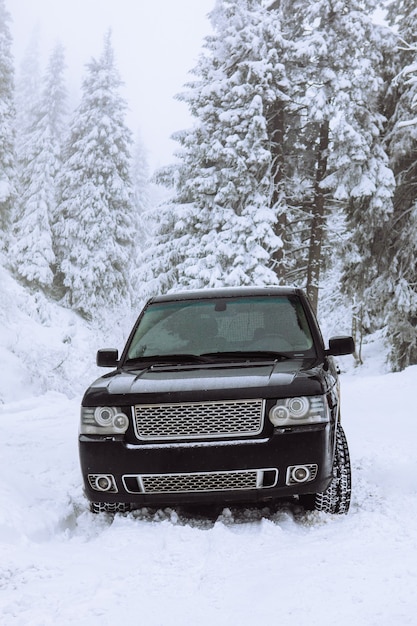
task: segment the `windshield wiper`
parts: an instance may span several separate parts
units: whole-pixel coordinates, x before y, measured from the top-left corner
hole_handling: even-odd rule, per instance
[[[153,369],[177,366],[183,368],[188,366],[193,367],[219,367],[222,363],[247,364],[255,361],[268,363],[293,358],[287,354],[271,351],[242,351],[216,352],[206,353],[199,355],[184,353],[176,354],[140,356],[126,360],[123,365],[128,367],[142,365]]]
[[[287,354],[274,351],[260,350],[253,351],[239,351],[219,352],[205,353],[200,356],[205,357],[212,359],[217,359],[222,358],[236,360],[234,359],[243,360],[249,360],[268,359],[273,361],[293,358]]]
[[[141,363],[148,364],[158,364],[165,365],[163,364],[190,363],[208,363],[212,362],[212,359],[206,357],[206,355],[199,355],[184,353],[179,354],[153,355],[139,356],[134,358],[126,359],[123,365],[132,365]]]

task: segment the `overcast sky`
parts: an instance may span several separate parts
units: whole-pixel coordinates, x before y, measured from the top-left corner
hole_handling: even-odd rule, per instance
[[[170,162],[176,144],[168,138],[173,132],[188,127],[192,123],[185,105],[176,101],[173,97],[183,89],[184,83],[190,79],[189,70],[193,68],[202,49],[203,38],[210,32],[210,24],[207,15],[214,6],[216,0],[6,0],[6,6],[12,18],[10,26],[14,43],[13,47],[17,71],[35,29],[39,28],[40,36],[42,69],[46,64],[50,52],[58,40],[65,46],[66,53],[68,85],[71,93],[78,98],[82,79],[85,74],[85,65],[91,58],[100,56],[105,33],[111,28],[117,67],[125,84],[123,93],[129,104],[128,124],[136,136],[138,130],[148,151],[151,168]]]

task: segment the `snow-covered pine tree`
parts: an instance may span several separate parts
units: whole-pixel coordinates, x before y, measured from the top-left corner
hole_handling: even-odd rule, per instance
[[[284,46],[276,14],[266,11],[259,0],[218,0],[211,16],[214,34],[205,39],[205,50],[192,74],[198,78],[188,84],[189,90],[178,97],[187,104],[197,121],[192,129],[177,133],[174,137],[182,147],[177,154],[180,164],[159,174],[159,180],[174,186],[175,194],[171,202],[165,203],[158,212],[154,245],[151,251],[145,252],[143,260],[149,292],[162,292],[178,286],[190,288],[275,283],[279,280],[273,267],[274,255],[283,243],[277,231],[279,214],[282,209],[273,184],[272,170],[274,162],[268,130],[268,112],[277,99],[286,100],[286,78],[281,56]]]
[[[5,244],[4,232],[8,229],[13,205],[16,193],[15,188],[15,178],[16,174],[14,146],[15,136],[14,129],[15,111],[13,99],[14,95],[14,69],[11,49],[12,41],[8,24],[11,17],[6,9],[5,0],[0,0],[0,246]]]
[[[27,45],[17,73],[16,80],[15,98],[16,108],[16,148],[17,160],[24,159],[24,153],[27,147],[26,143],[27,135],[31,133],[39,113],[39,102],[41,95],[42,83],[40,59],[40,32],[39,28],[35,28]]]
[[[40,96],[31,107],[30,126],[22,130],[19,160],[19,196],[15,218],[13,243],[10,250],[10,263],[15,273],[31,287],[50,288],[53,281],[55,259],[50,222],[56,214],[57,179],[62,165],[61,155],[66,113],[66,91],[63,72],[65,67],[63,46],[58,43],[50,58],[43,82],[43,88]]]
[[[142,140],[141,134],[138,131],[135,141],[132,153],[131,170],[131,176],[133,192],[133,200],[135,208],[135,227],[137,235],[136,240],[136,257],[132,264],[131,289],[132,287],[132,306],[142,306],[143,291],[143,287],[138,269],[141,265],[141,257],[147,245],[153,246],[151,228],[152,230],[151,207],[151,187],[148,162],[146,149]]]
[[[135,231],[136,215],[130,176],[130,146],[132,142],[131,133],[125,123],[126,104],[119,92],[121,81],[115,62],[110,33],[105,36],[103,52],[98,60],[92,59],[87,66],[87,73],[82,86],[82,98],[70,125],[70,134],[64,150],[65,165],[59,184],[60,200],[54,225],[54,234],[59,272],[58,279],[65,289],[65,301],[72,307],[88,317],[101,309],[117,305],[129,296],[130,269],[138,235]]]
[[[386,143],[396,180],[396,189],[394,197],[394,212],[383,234],[385,249],[384,262],[381,266],[381,275],[378,282],[383,313],[382,320],[386,326],[386,337],[391,348],[390,361],[395,371],[417,363],[417,191],[416,187],[417,169],[417,40],[415,27],[417,18],[417,8],[414,0],[399,0],[391,4],[389,15],[398,35],[398,39],[395,60],[395,73],[390,92],[391,99],[389,103],[392,113],[386,138]]]
[[[316,309],[318,302],[327,219],[336,206],[345,208],[351,233],[350,245],[358,252],[349,267],[348,279],[353,291],[358,288],[356,281],[367,272],[369,277],[375,277],[375,265],[372,258],[372,246],[375,239],[375,226],[387,220],[390,211],[394,182],[382,144],[383,119],[378,109],[382,85],[380,78],[384,40],[388,37],[388,30],[374,24],[371,14],[376,6],[375,0],[298,0],[290,12],[288,0],[274,3],[281,15],[287,16],[295,45],[295,53],[291,55],[287,68],[293,102],[288,137],[293,139],[287,149],[287,203],[291,197],[295,229],[301,232],[300,247],[304,237],[308,242],[308,253],[305,257],[307,290]],[[306,217],[310,219],[306,230]],[[298,16],[294,20],[294,9]],[[297,211],[301,218],[296,220]]]
[[[147,229],[147,214],[150,208],[150,194],[149,171],[147,153],[139,132],[136,137],[132,154],[131,173],[131,177],[135,204],[137,216],[137,224],[136,228],[138,235],[138,241],[141,248],[146,238]]]

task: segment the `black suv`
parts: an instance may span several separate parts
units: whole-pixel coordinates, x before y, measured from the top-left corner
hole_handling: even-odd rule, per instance
[[[175,293],[150,299],[139,316],[120,358],[116,349],[98,350],[97,365],[114,369],[88,387],[82,402],[79,450],[86,495],[94,512],[118,512],[146,506],[154,507],[199,504],[258,503],[293,498],[308,508],[334,513],[346,513],[349,509],[351,485],[348,445],[340,421],[338,370],[332,356],[352,353],[355,347],[351,337],[333,337],[326,349],[314,314],[303,291],[295,288],[237,288]]]

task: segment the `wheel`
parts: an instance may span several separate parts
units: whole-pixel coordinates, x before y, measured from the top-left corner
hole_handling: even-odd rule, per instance
[[[300,502],[306,510],[314,510],[321,511],[332,514],[346,514],[349,510],[351,495],[351,469],[349,451],[346,436],[340,423],[337,428],[336,435],[335,454],[333,468],[333,478],[327,489],[323,492],[311,495],[300,496]]]
[[[130,505],[125,503],[112,503],[94,502],[90,502],[90,509],[92,513],[97,514],[104,512],[107,513],[125,513],[130,511]]]

